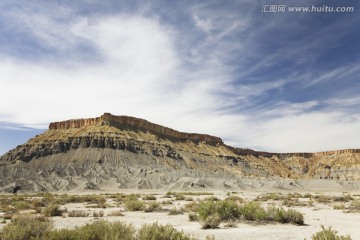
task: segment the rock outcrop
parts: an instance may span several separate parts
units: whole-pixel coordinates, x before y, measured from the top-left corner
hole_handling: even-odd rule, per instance
[[[12,191],[16,186],[25,191],[52,191],[78,189],[106,189],[110,186],[117,188],[165,188],[171,186],[185,188],[227,188],[226,186],[233,188],[244,186],[244,178],[249,177],[292,179],[323,179],[341,182],[354,181],[360,181],[360,149],[353,149],[313,153],[278,153],[260,152],[249,149],[237,148],[225,145],[220,138],[204,134],[184,133],[137,118],[125,116],[116,116],[106,113],[100,117],[87,119],[80,119],[51,123],[47,131],[30,139],[27,143],[21,145],[1,156],[0,161],[0,190]],[[219,184],[224,181],[224,185]]]
[[[140,131],[149,132],[156,135],[160,137],[167,138],[173,141],[192,141],[196,143],[204,141],[208,144],[212,145],[223,144],[223,142],[220,138],[204,134],[189,133],[185,133],[181,132],[149,122],[143,119],[133,117],[125,116],[115,116],[105,112],[102,116],[95,118],[70,120],[61,122],[50,123],[49,130],[55,130],[77,128],[81,128],[89,126],[98,125],[106,125],[113,126],[122,130]]]

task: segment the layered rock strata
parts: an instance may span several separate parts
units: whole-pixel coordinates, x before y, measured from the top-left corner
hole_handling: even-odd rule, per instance
[[[125,116],[115,116],[107,113],[96,118],[71,120],[60,122],[51,123],[48,130],[0,157],[0,191],[19,186],[30,191],[49,190],[53,191],[85,188],[106,189],[109,185],[118,188],[165,188],[171,186],[185,188],[199,187],[221,188],[231,188],[244,187],[244,177],[278,178],[285,179],[326,179],[343,183],[360,180],[360,149],[353,149],[313,153],[278,153],[260,152],[249,149],[237,148],[225,145],[220,138],[204,134],[184,133],[137,118]],[[299,186],[293,183],[287,186],[276,183],[283,188]],[[262,182],[259,186],[268,186]]]
[[[85,119],[81,119],[71,120],[59,122],[50,123],[49,130],[55,130],[77,128],[81,128],[94,125],[106,125],[113,126],[119,129],[123,130],[140,131],[149,132],[156,135],[160,137],[167,138],[173,141],[192,141],[196,143],[204,141],[211,145],[223,144],[221,138],[216,137],[204,134],[188,133],[181,132],[149,122],[143,119],[133,117],[125,116],[115,116],[108,113],[104,113],[101,117]]]

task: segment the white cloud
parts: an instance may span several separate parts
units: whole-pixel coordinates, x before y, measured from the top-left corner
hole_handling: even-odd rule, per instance
[[[69,64],[56,60],[32,62],[11,58],[0,58],[0,121],[19,123],[24,125],[41,124],[73,118],[96,117],[107,111],[119,115],[130,115],[138,117],[183,131],[208,133],[222,137],[229,144],[241,147],[252,147],[260,150],[277,151],[313,151],[351,147],[358,147],[360,143],[354,136],[354,132],[360,132],[359,115],[348,116],[340,111],[312,111],[321,103],[314,101],[297,104],[282,102],[275,107],[266,111],[254,110],[228,113],[226,109],[238,104],[250,104],[253,100],[274,89],[281,89],[289,80],[282,79],[275,81],[235,86],[232,66],[226,64],[232,52],[240,50],[246,56],[252,55],[246,44],[252,44],[252,36],[243,43],[224,39],[234,31],[240,32],[246,30],[249,24],[249,18],[238,19],[232,15],[222,18],[221,14],[215,15],[198,8],[189,11],[197,27],[205,32],[204,42],[193,46],[191,41],[183,45],[190,54],[186,56],[179,54],[183,51],[176,45],[182,37],[176,30],[164,25],[156,19],[144,17],[140,15],[126,15],[98,16],[75,18],[69,9],[62,9],[58,14],[55,8],[49,8],[41,12],[18,12],[14,15],[19,23],[33,21],[28,28],[38,41],[69,55]],[[94,61],[79,62],[72,51],[77,45],[85,42],[94,48]],[[273,61],[280,55],[274,54],[248,71],[253,71],[261,65]],[[61,17],[68,16],[70,21],[58,21],[59,13]],[[194,64],[194,68],[188,67],[189,63]],[[359,101],[349,99],[347,103]],[[335,99],[332,104],[340,102]]]
[[[348,98],[336,98],[330,99],[326,102],[332,107],[344,107],[360,105],[360,97],[352,97]]]
[[[360,132],[360,115],[350,116],[346,113],[340,112],[312,112],[296,115],[287,115],[264,122],[253,133],[248,135],[248,144],[251,146],[266,146],[265,149],[274,152],[301,152],[322,151],[349,148],[359,148],[360,140],[354,137],[354,133]]]
[[[8,102],[0,107],[0,112],[13,117],[0,119],[2,121],[14,121],[24,123],[35,123],[73,117],[83,117],[108,111],[131,114],[146,112],[156,101],[160,101],[164,92],[173,82],[172,74],[176,73],[176,69],[178,60],[171,41],[171,35],[158,22],[140,17],[132,17],[116,16],[97,20],[90,22],[85,19],[68,26],[71,31],[65,32],[63,38],[83,37],[96,46],[101,53],[102,59],[99,64],[81,65],[69,68],[62,66],[57,66],[52,63],[33,64],[16,60],[9,60],[1,59],[0,73],[2,89],[0,98],[0,102]],[[38,31],[46,28],[39,26]]]

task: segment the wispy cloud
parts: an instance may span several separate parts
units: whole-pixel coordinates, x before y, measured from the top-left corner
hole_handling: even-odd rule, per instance
[[[0,44],[5,47],[0,49],[0,101],[5,104],[0,105],[0,121],[23,124],[41,124],[70,118],[93,117],[109,111],[114,114],[138,116],[182,131],[201,132],[220,136],[231,145],[273,151],[307,151],[360,146],[354,133],[359,129],[358,110],[349,115],[349,109],[360,103],[356,93],[360,88],[356,78],[359,72],[359,60],[348,61],[346,53],[350,50],[340,43],[347,39],[349,33],[342,26],[354,27],[354,16],[313,26],[313,17],[261,14],[259,6],[251,1],[241,1],[222,3],[213,0],[202,4],[178,2],[175,10],[171,4],[104,1],[95,5],[72,3],[68,5],[64,3],[0,4],[4,14],[0,17]],[[335,57],[326,58],[340,47],[344,60],[337,62]]]

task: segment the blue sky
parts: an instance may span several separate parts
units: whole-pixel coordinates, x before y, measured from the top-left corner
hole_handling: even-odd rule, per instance
[[[318,151],[360,147],[360,27],[359,0],[293,1],[268,0],[260,1],[241,0],[191,1],[144,1],[94,0],[81,1],[3,0],[0,5],[0,150],[1,154],[45,130],[50,122],[75,118],[96,117],[107,111],[117,115],[128,115],[138,117],[182,131],[206,133],[219,136],[229,145],[277,152]],[[269,4],[292,6],[349,6],[355,8],[353,13],[299,13],[289,12],[267,13],[261,12],[262,6]]]

